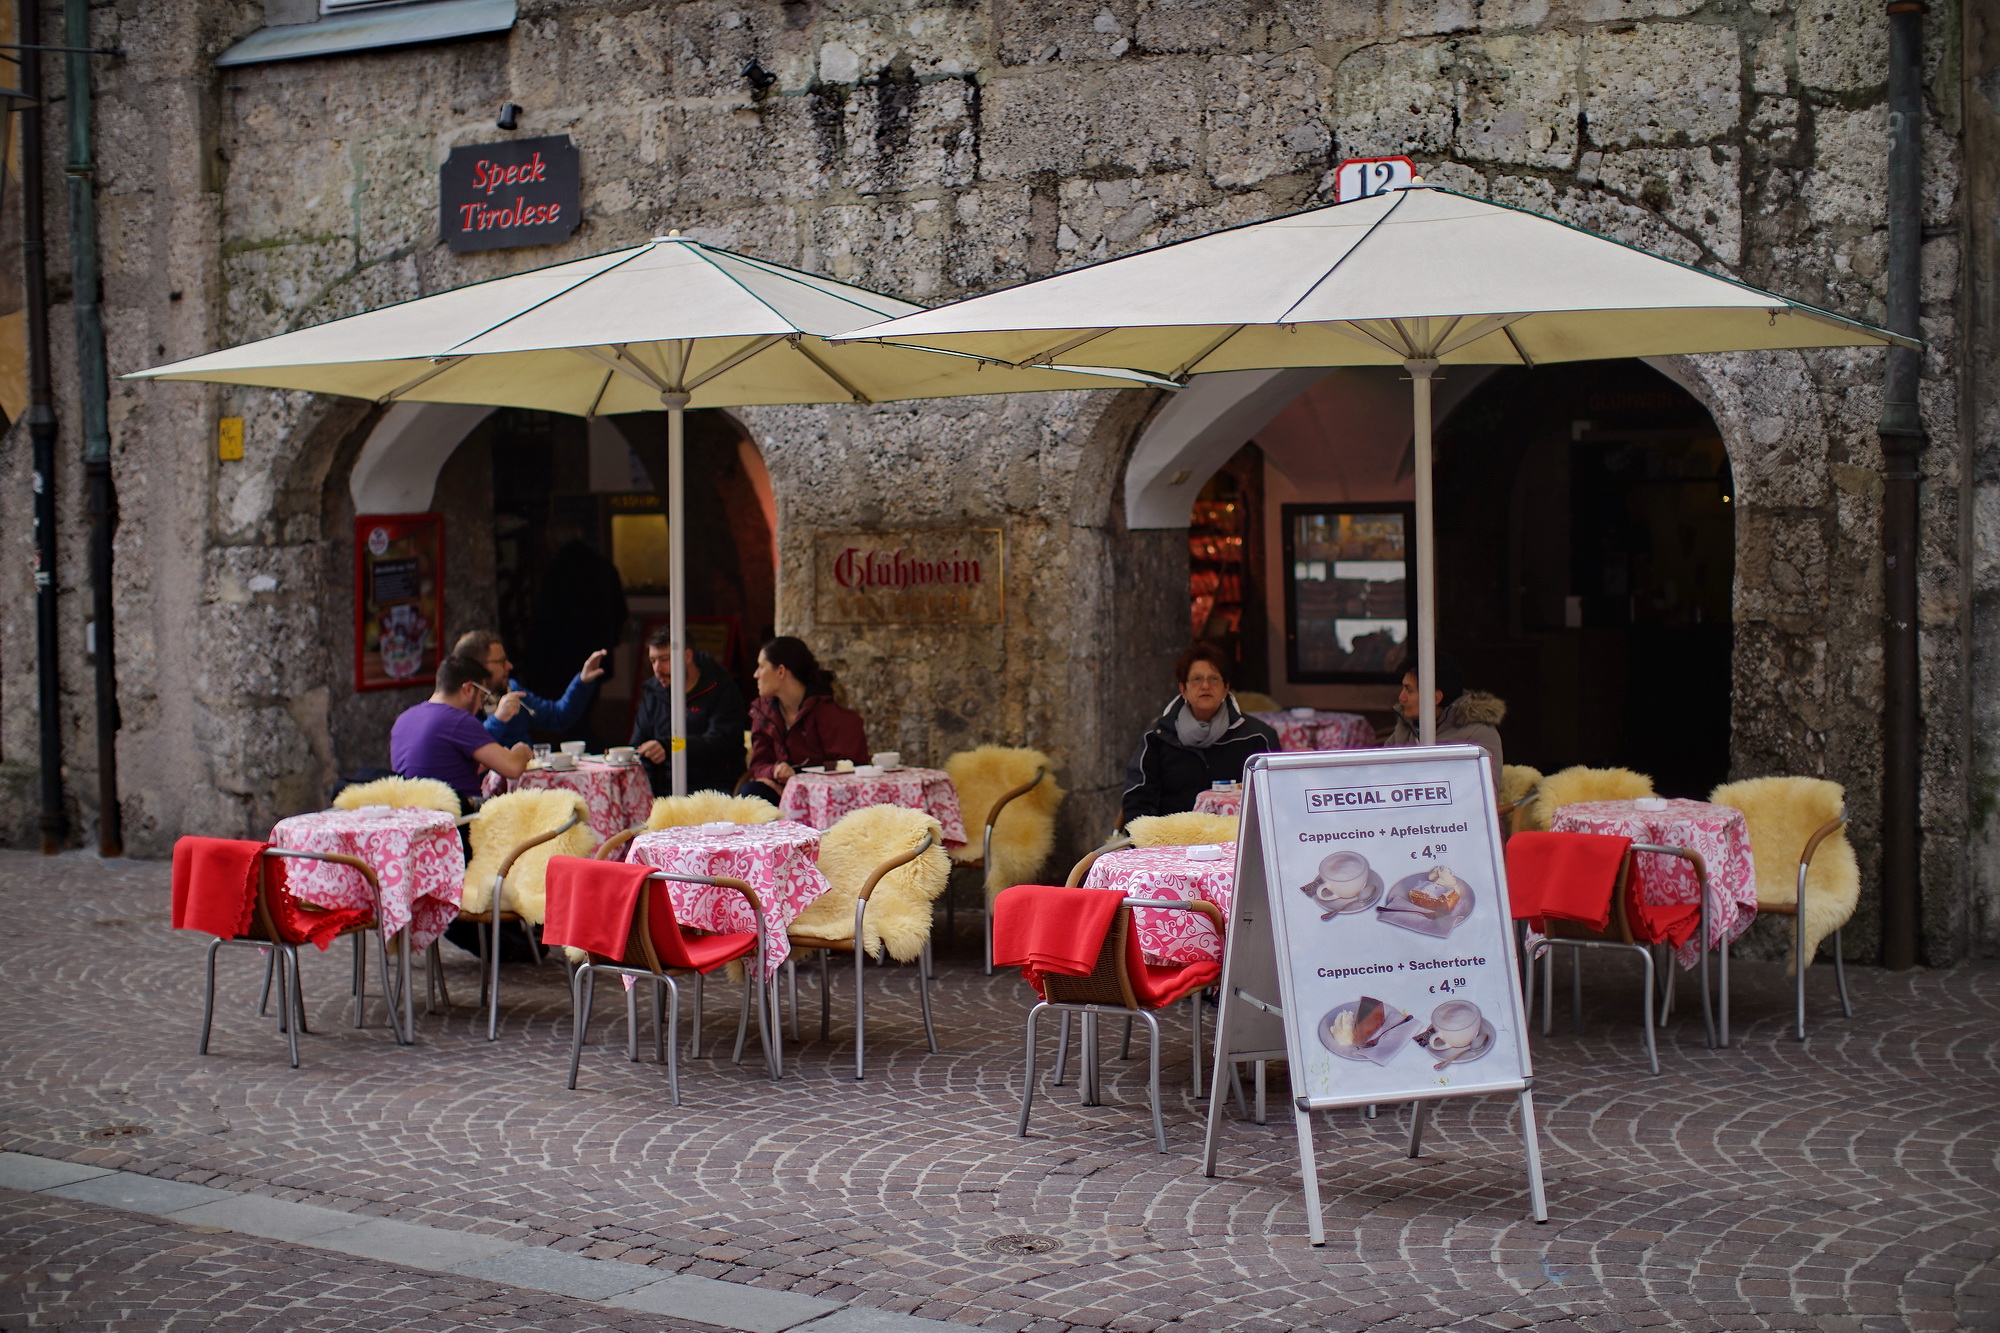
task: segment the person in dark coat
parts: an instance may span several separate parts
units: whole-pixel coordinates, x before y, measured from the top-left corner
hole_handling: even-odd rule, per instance
[[[745,769],[744,735],[750,720],[740,689],[711,655],[686,649],[687,790],[732,791]],[[656,796],[672,795],[670,748],[672,737],[671,679],[671,629],[663,626],[648,636],[647,653],[653,674],[643,684],[642,697],[629,742],[644,762],[651,789]]]
[[[1197,796],[1218,781],[1240,781],[1246,761],[1254,754],[1281,749],[1276,732],[1266,723],[1241,713],[1229,691],[1226,660],[1220,650],[1208,644],[1196,644],[1183,652],[1174,667],[1180,693],[1142,737],[1127,767],[1127,786],[1122,799],[1123,823],[1137,817],[1192,811]]]
[[[782,795],[786,783],[803,767],[833,764],[842,759],[864,764],[869,758],[864,725],[859,715],[839,705],[833,698],[833,675],[823,670],[802,640],[788,636],[772,639],[759,651],[755,676],[760,697],[751,706],[752,749],[748,777],[740,790],[774,800]]]
[[[554,698],[571,675],[571,663],[600,649],[611,651],[621,643],[629,613],[621,577],[614,563],[582,541],[582,527],[569,515],[557,515],[547,526],[547,538],[554,552],[543,571],[535,606],[530,646],[535,667],[533,685],[539,692]]]

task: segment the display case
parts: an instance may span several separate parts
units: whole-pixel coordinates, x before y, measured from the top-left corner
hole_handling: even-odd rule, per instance
[[[1414,507],[1408,504],[1288,505],[1282,506],[1285,630],[1288,678],[1297,683],[1389,683],[1401,680],[1416,618],[1415,590]]]

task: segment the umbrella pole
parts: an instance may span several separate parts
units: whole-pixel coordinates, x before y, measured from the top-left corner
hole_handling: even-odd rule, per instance
[[[686,649],[687,643],[685,612],[686,564],[685,560],[684,411],[690,396],[683,393],[661,394],[668,411],[668,508],[670,573],[671,729],[670,764],[673,795],[687,795]]]
[[[1414,456],[1417,625],[1416,629],[1420,744],[1436,743],[1436,606],[1435,535],[1432,476],[1432,380],[1440,364],[1435,360],[1411,359],[1404,363],[1412,377],[1414,421]]]

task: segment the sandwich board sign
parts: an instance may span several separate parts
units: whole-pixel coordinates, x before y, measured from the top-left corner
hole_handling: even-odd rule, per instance
[[[1226,1083],[1238,1061],[1288,1060],[1311,1244],[1325,1244],[1313,1138],[1314,1111],[1414,1101],[1410,1156],[1417,1156],[1430,1103],[1447,1098],[1511,1093],[1518,1099],[1534,1221],[1547,1219],[1532,1101],[1532,1075],[1490,763],[1477,745],[1263,755],[1250,760],[1237,852],[1236,886],[1222,969],[1214,1074],[1204,1154],[1204,1175],[1215,1175]]]

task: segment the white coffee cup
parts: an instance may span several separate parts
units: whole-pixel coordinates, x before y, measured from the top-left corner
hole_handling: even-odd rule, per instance
[[[628,764],[634,762],[636,755],[635,747],[623,746],[615,746],[608,749],[606,753],[607,759],[615,763]]]
[[[586,752],[587,746],[585,741],[568,741],[561,743],[560,749],[563,754],[573,757],[580,757]]]
[[[899,752],[890,751],[873,753],[870,761],[873,766],[884,769],[891,769],[900,767],[902,760]]]
[[[1481,1013],[1477,1006],[1467,1001],[1453,999],[1435,1007],[1431,1016],[1432,1035],[1429,1044],[1436,1050],[1462,1049],[1475,1041],[1479,1034],[1481,1025]]]
[[[1359,897],[1368,886],[1370,870],[1368,862],[1360,854],[1349,851],[1338,851],[1323,859],[1319,867],[1319,880],[1314,890],[1315,897],[1324,902],[1349,902]]]
[[[568,771],[574,769],[577,765],[577,757],[573,754],[565,752],[550,755],[541,761],[542,766],[549,771]]]

